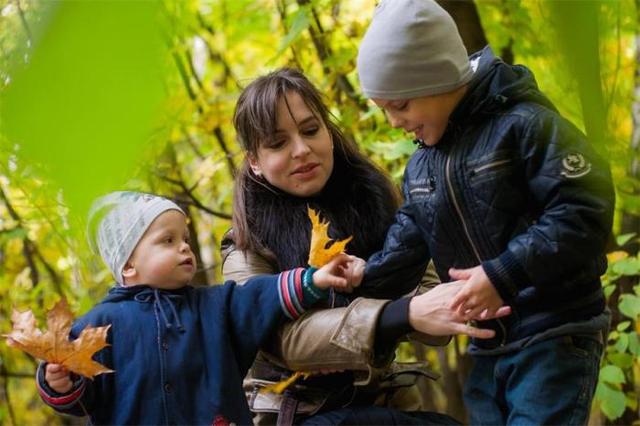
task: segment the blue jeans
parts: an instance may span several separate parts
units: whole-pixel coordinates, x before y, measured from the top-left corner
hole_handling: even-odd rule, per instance
[[[470,425],[584,425],[587,421],[599,372],[599,364],[603,346],[596,335],[584,336],[559,336],[536,343],[517,351],[495,356],[474,356],[474,364],[465,385],[464,396],[465,402],[470,414]]]
[[[384,407],[370,406],[368,407],[342,408],[313,416],[306,419],[299,424],[302,426],[330,426],[353,425],[418,425],[423,426],[430,425],[434,426],[457,425],[461,425],[456,420],[446,415],[432,412],[406,412]]]

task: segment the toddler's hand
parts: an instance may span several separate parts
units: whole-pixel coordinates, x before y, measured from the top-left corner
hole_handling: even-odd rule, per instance
[[[71,380],[69,371],[66,368],[59,364],[47,364],[45,372],[45,380],[48,385],[55,391],[61,394],[65,394],[71,390],[73,386],[73,382]]]
[[[504,302],[480,265],[470,269],[460,270],[451,268],[448,273],[453,280],[466,280],[466,283],[454,298],[450,305],[451,310],[457,310],[465,319],[469,320],[474,319],[481,320],[493,317]]]
[[[332,287],[337,290],[348,291],[350,283],[347,273],[351,271],[357,275],[357,267],[350,265],[356,261],[357,257],[348,255],[344,253],[341,253],[337,255],[328,263],[313,273],[313,282],[315,286],[321,289],[325,289]],[[362,274],[364,267],[362,264],[361,269],[363,270],[358,273]]]

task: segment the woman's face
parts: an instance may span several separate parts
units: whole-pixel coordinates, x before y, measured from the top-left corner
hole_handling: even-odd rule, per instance
[[[300,197],[307,197],[315,195],[322,191],[332,172],[334,163],[332,138],[324,122],[309,109],[299,94],[290,90],[286,95],[286,104],[284,98],[280,99],[277,106],[277,124],[276,133],[272,140],[261,141],[256,156],[248,154],[248,159],[254,174],[263,176],[270,184],[290,194]]]

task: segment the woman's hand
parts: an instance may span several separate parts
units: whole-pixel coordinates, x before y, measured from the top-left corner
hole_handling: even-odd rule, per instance
[[[467,319],[464,315],[449,307],[456,294],[462,289],[465,283],[464,281],[455,281],[438,285],[433,289],[418,296],[413,297],[409,305],[409,323],[415,330],[434,336],[443,336],[455,334],[463,334],[477,338],[492,338],[496,333],[492,330],[476,328],[466,323]],[[502,317],[511,314],[511,308],[507,306],[502,306],[492,315],[486,315],[482,318],[471,318],[483,320]]]

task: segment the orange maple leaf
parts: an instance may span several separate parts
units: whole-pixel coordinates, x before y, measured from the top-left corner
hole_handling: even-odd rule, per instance
[[[308,207],[308,214],[312,224],[312,231],[309,256],[308,264],[313,267],[319,268],[325,265],[338,254],[344,251],[347,243],[351,241],[352,237],[341,240],[335,240],[328,249],[326,245],[332,241],[328,235],[328,230],[329,222],[321,220],[319,214],[314,210]]]
[[[113,372],[101,364],[91,359],[94,353],[107,346],[106,339],[110,325],[99,327],[86,327],[74,341],[68,339],[73,321],[73,317],[69,309],[66,299],[61,299],[47,314],[47,322],[48,330],[44,333],[36,327],[36,319],[31,310],[21,312],[14,310],[12,315],[13,329],[11,333],[6,336],[10,346],[18,348],[35,357],[51,363],[61,364],[70,371],[91,378],[99,374]]]

